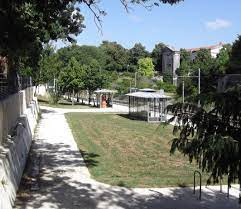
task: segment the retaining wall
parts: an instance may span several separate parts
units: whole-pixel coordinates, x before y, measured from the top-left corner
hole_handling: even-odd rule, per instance
[[[31,145],[32,139],[37,122],[39,110],[37,99],[33,95],[34,89],[31,87],[10,96],[4,100],[0,102],[0,209],[10,209],[13,207],[16,196],[16,192],[21,179],[26,162],[29,150]]]

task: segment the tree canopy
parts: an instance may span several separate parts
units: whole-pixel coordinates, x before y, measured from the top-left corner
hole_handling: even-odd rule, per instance
[[[228,73],[241,73],[241,36],[239,36],[237,40],[234,43],[232,47],[230,61],[230,65],[228,71],[227,69]]]
[[[170,120],[175,123],[173,131],[175,137],[172,142],[171,153],[173,153],[177,150],[188,156],[190,161],[196,161],[202,171],[210,173],[210,178],[208,179],[208,183],[212,182],[216,183],[226,176],[228,176],[228,182],[229,186],[237,180],[241,186],[241,85],[236,83],[235,83],[222,92],[217,92],[217,88],[204,89],[200,95],[196,95],[194,100],[189,100],[187,103],[178,103],[168,106],[168,110],[173,114],[173,118]],[[199,57],[199,61],[195,63],[202,62],[202,66],[207,71],[204,71],[206,77],[204,78],[206,83],[201,84],[207,87],[225,73],[230,72],[239,72],[241,65],[238,56],[241,47],[240,43],[241,41],[240,36],[236,41],[231,49],[229,45],[226,45],[214,61],[215,64],[213,68],[207,67],[205,62],[213,64],[207,52],[202,51]],[[200,99],[200,106],[197,106],[193,101]],[[239,201],[241,204],[241,192],[239,195]]]
[[[105,64],[104,68],[109,71],[114,71],[121,72],[127,69],[128,61],[128,50],[127,50],[121,45],[116,42],[103,41],[103,42],[100,47],[104,54],[104,58],[103,56],[102,59],[105,59],[106,64]]]
[[[163,72],[162,71],[162,57],[163,49],[165,48],[165,44],[161,43],[157,43],[159,44],[156,44],[151,54],[152,60],[153,58],[153,63],[155,67],[155,71]]]
[[[143,76],[147,76],[145,77],[152,78],[154,75],[154,66],[152,60],[152,58],[150,58],[146,57],[148,58],[143,58],[139,59],[138,64],[138,72]]]
[[[217,182],[227,174],[230,184],[238,179],[240,185],[241,179],[241,140],[240,136],[241,130],[241,86],[239,85],[222,93],[213,92],[201,95],[202,107],[197,107],[197,105],[190,103],[183,104],[179,103],[169,106],[168,110],[174,114],[172,121],[176,120],[174,130],[174,135],[177,137],[173,139],[172,144],[171,153],[173,153],[177,150],[188,156],[190,161],[196,161],[202,170],[210,173],[209,181]]]
[[[39,70],[39,65],[40,55],[43,48],[43,44],[49,43],[49,41],[61,39],[67,41],[74,42],[77,35],[80,34],[85,27],[83,23],[84,18],[80,11],[78,5],[82,4],[88,7],[92,11],[95,18],[100,21],[102,16],[106,14],[105,10],[100,8],[101,1],[93,0],[76,0],[54,1],[45,1],[34,0],[30,1],[22,0],[6,0],[0,2],[0,22],[1,26],[0,31],[0,57],[6,57],[8,61],[8,72],[9,86],[13,87],[17,89],[17,71],[19,71],[21,67],[29,68],[33,71]],[[179,2],[181,0],[161,0],[157,1],[147,0],[134,0],[130,1],[124,0],[119,0],[128,11],[129,5],[142,5],[146,7],[158,6],[161,3],[166,3],[171,4]]]

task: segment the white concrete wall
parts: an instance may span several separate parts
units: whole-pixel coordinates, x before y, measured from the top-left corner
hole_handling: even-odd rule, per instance
[[[213,49],[211,49],[211,54],[212,58],[216,58],[217,56],[220,52],[223,47],[222,45],[219,46]]]
[[[39,96],[46,96],[47,94],[47,84],[41,84],[37,86],[36,90],[36,94]]]
[[[33,95],[33,88],[29,88],[16,94],[10,96],[6,99],[0,102],[0,170],[0,209],[11,209],[14,204],[17,189],[20,182],[27,158],[38,117],[39,110],[37,100]]]

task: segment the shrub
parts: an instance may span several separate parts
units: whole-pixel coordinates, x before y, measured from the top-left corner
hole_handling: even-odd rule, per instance
[[[50,92],[49,103],[52,104],[57,104],[61,97],[62,96],[58,93],[60,92]]]
[[[164,89],[165,92],[174,93],[176,93],[176,86],[172,84],[160,81],[159,82],[158,80],[156,85],[158,89]]]
[[[171,84],[173,83],[173,75],[171,71],[171,70],[168,69],[168,70],[163,73],[163,82]]]

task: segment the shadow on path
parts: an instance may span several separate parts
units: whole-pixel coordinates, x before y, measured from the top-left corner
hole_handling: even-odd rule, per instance
[[[197,200],[197,196],[193,195],[191,188],[174,188],[152,189],[131,189],[103,184],[92,179],[86,167],[98,166],[98,155],[94,153],[89,153],[85,151],[80,151],[86,160],[84,161],[71,135],[66,134],[66,122],[64,116],[60,114],[55,114],[45,113],[44,122],[40,122],[37,133],[39,132],[33,144],[31,149],[29,162],[25,170],[25,174],[20,187],[15,208],[38,208],[85,209],[118,209],[122,208],[129,209],[200,209],[212,208],[221,209],[227,208],[230,209],[241,208],[238,204],[237,197],[231,194],[228,200],[226,195],[217,191],[211,191],[205,190],[202,201]],[[45,134],[47,127],[49,132]],[[51,115],[49,119],[47,115]]]

